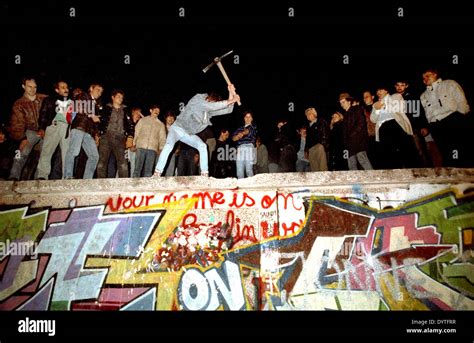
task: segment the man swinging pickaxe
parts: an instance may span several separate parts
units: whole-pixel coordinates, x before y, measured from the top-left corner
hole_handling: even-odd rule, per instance
[[[223,66],[221,62],[221,60],[225,57],[229,55],[233,52],[233,50],[219,57],[215,57],[212,63],[207,66],[207,67],[203,69],[203,72],[206,73],[210,68],[216,64],[219,68],[223,76],[227,83],[228,86],[229,84],[230,86],[231,82],[228,76],[225,71]],[[241,103],[241,102],[239,101],[237,102],[240,107]]]

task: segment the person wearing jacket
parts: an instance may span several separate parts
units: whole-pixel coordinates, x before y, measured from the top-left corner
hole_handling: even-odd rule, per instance
[[[192,97],[174,123],[170,127],[165,146],[159,157],[155,170],[154,176],[160,176],[164,168],[170,154],[176,142],[181,141],[199,150],[201,175],[205,176],[209,176],[208,157],[207,146],[196,134],[204,130],[207,126],[211,125],[210,119],[214,116],[227,114],[233,112],[233,104],[241,99],[235,91],[234,85],[230,84],[228,87],[229,95],[228,99],[223,101],[219,101],[219,97],[215,94],[197,94]]]
[[[297,151],[295,146],[296,144],[296,136],[292,126],[287,119],[282,117],[277,120],[277,130],[275,139],[275,143],[279,150],[279,154],[278,167],[279,172],[292,172],[296,171]]]
[[[304,151],[305,151],[305,158],[309,159],[311,171],[328,171],[327,154],[329,147],[329,127],[326,121],[322,118],[318,118],[318,113],[314,107],[310,107],[305,110],[306,117],[309,122],[308,126]]]
[[[152,176],[154,169],[156,157],[162,151],[166,141],[166,130],[165,126],[158,118],[160,111],[159,105],[152,105],[150,108],[150,115],[139,120],[135,127],[134,144],[137,150],[135,169],[133,172],[133,177],[140,177],[143,169],[143,176],[148,177]]]
[[[130,175],[133,177],[134,172],[136,164],[137,151],[136,147],[133,142],[135,134],[135,130],[136,126],[140,120],[144,117],[141,111],[142,111],[140,107],[135,107],[131,109],[131,118],[129,118],[131,126],[131,130],[126,140],[127,158],[129,162],[130,166],[129,171],[130,169]]]
[[[236,170],[238,179],[243,178],[246,176],[249,177],[253,176],[253,165],[256,161],[255,147],[257,134],[257,129],[253,122],[253,112],[249,111],[244,111],[243,115],[244,125],[238,128],[232,135],[232,140],[236,143],[237,149]]]
[[[347,93],[342,93],[339,97],[339,102],[343,110],[341,114],[343,118],[343,137],[344,145],[348,152],[348,166],[349,170],[358,170],[358,162],[364,170],[373,170],[372,165],[367,155],[368,143],[368,134],[364,110],[358,105],[354,105],[354,99]]]
[[[68,84],[63,81],[57,81],[54,87],[56,94],[45,99],[40,112],[40,121],[39,128],[45,132],[44,136],[44,140],[37,169],[37,179],[48,179],[51,169],[51,161],[53,155],[59,144],[61,150],[62,172],[62,176],[64,179],[64,170],[66,154],[69,148],[69,135],[70,127],[73,117],[73,102],[69,95],[69,91]]]
[[[113,90],[111,94],[112,103],[106,104],[100,117],[99,129],[100,133],[99,150],[99,160],[97,168],[97,178],[106,178],[109,158],[111,153],[114,155],[117,165],[118,175],[121,179],[128,177],[128,164],[125,158],[125,141],[132,131],[129,119],[131,116],[127,107],[123,104],[124,92],[120,90]]]
[[[92,84],[89,88],[89,93],[79,93],[75,100],[76,103],[80,102],[81,106],[78,106],[76,115],[71,126],[72,128],[68,152],[66,153],[64,173],[64,178],[69,179],[73,178],[75,159],[79,154],[82,146],[87,157],[83,177],[85,179],[92,179],[99,159],[99,155],[95,138],[97,134],[97,125],[100,121],[100,112],[102,107],[98,101],[103,91],[103,87],[98,84]]]
[[[403,97],[399,94],[389,95],[389,87],[381,86],[377,89],[378,102],[374,103],[370,118],[372,122],[376,124],[376,141],[378,145],[378,155],[381,169],[390,169],[403,168],[409,166],[410,157],[413,153],[414,145],[412,137],[413,131],[409,120],[405,113],[405,105]]]
[[[22,80],[22,86],[24,93],[22,97],[15,101],[13,106],[8,129],[11,139],[18,143],[18,152],[13,161],[9,176],[9,180],[20,180],[22,172],[29,157],[31,152],[38,143],[42,144],[44,135],[44,131],[39,129],[39,114],[43,101],[48,95],[37,93],[37,85],[34,78],[27,77]]]
[[[426,118],[429,124],[429,130],[441,153],[444,167],[473,167],[474,165],[472,149],[469,144],[471,139],[472,131],[472,116],[469,115],[470,108],[462,88],[455,80],[444,80],[439,77],[439,71],[432,69],[428,69],[423,74],[423,82],[426,86],[426,90],[421,94],[420,99],[425,112]],[[423,127],[420,132],[425,136],[428,132],[428,127]]]

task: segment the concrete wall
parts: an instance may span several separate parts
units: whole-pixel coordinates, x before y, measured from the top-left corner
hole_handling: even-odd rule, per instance
[[[438,169],[410,170],[269,174],[242,180],[231,179],[219,180],[201,177],[9,182],[0,182],[0,310],[279,310],[474,310],[474,250],[473,245],[474,211],[474,170]]]

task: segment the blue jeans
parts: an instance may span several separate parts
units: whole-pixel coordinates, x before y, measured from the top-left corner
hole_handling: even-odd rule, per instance
[[[308,160],[304,160],[298,159],[296,162],[296,171],[299,172],[309,172],[311,171],[310,164]]]
[[[348,166],[349,170],[358,170],[357,161],[361,165],[364,170],[373,170],[373,168],[365,150],[360,152],[356,154],[349,157],[348,162]]]
[[[165,176],[173,176],[175,175],[176,167],[176,161],[177,157],[176,153],[171,153],[171,157],[169,158],[169,162],[167,168],[166,166]]]
[[[19,180],[24,166],[27,161],[30,154],[36,144],[43,141],[41,137],[38,136],[36,131],[26,130],[25,134],[28,142],[21,152],[19,156],[15,156],[10,173],[10,178],[15,178]]]
[[[152,176],[156,158],[157,154],[156,150],[138,148],[136,152],[136,156],[135,169],[133,172],[133,177],[140,177],[143,168],[143,176],[148,177]]]
[[[186,144],[198,150],[200,157],[200,166],[201,172],[208,172],[208,156],[207,145],[196,135],[189,135],[185,130],[178,126],[173,124],[170,128],[168,134],[165,145],[159,157],[158,162],[154,171],[162,173],[167,161],[170,154],[174,146],[177,141],[181,141]]]
[[[65,158],[64,178],[72,178],[73,174],[75,158],[79,155],[81,147],[82,146],[88,158],[85,168],[83,179],[92,179],[99,159],[98,149],[95,141],[90,134],[78,129],[72,129],[69,144],[69,148]]]
[[[243,144],[238,146],[237,151],[237,159],[236,164],[237,174],[237,178],[245,178],[244,170],[249,178],[250,177],[253,176],[253,165],[255,162],[255,150],[253,144],[249,143],[247,144]]]
[[[136,164],[136,158],[137,152],[135,151],[131,151],[131,149],[128,149],[127,151],[128,155],[128,159],[130,163],[130,171],[129,175],[133,176]]]
[[[53,123],[46,128],[40,157],[37,168],[37,178],[41,178],[48,179],[51,171],[51,163],[52,157],[58,145],[60,145],[63,169],[62,172],[62,176],[64,179],[64,173],[65,157],[69,147],[69,137],[66,139],[66,135],[69,128],[68,124],[63,122],[53,121]]]

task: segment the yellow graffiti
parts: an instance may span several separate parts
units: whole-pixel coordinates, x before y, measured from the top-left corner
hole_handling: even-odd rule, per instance
[[[168,237],[181,222],[182,218],[190,211],[198,200],[198,198],[189,198],[173,202],[142,207],[134,210],[125,210],[124,212],[135,212],[158,210],[166,209],[165,213],[151,237],[140,255],[139,259],[131,259],[100,257],[91,257],[86,260],[85,268],[99,268],[110,267],[105,282],[106,285],[147,285],[154,286],[158,285],[159,296],[156,297],[157,301],[156,306],[156,310],[171,310],[177,302],[177,296],[176,291],[182,271],[172,272],[158,272],[151,270],[149,267],[153,260],[155,251]]]
[[[383,276],[379,276],[378,279],[383,297],[384,300],[391,310],[428,310],[430,309],[419,300],[414,298],[410,293],[406,287],[400,284],[395,286],[397,288],[395,292],[391,291],[392,286],[390,286],[395,284],[395,280],[394,276],[389,273],[385,273]]]

